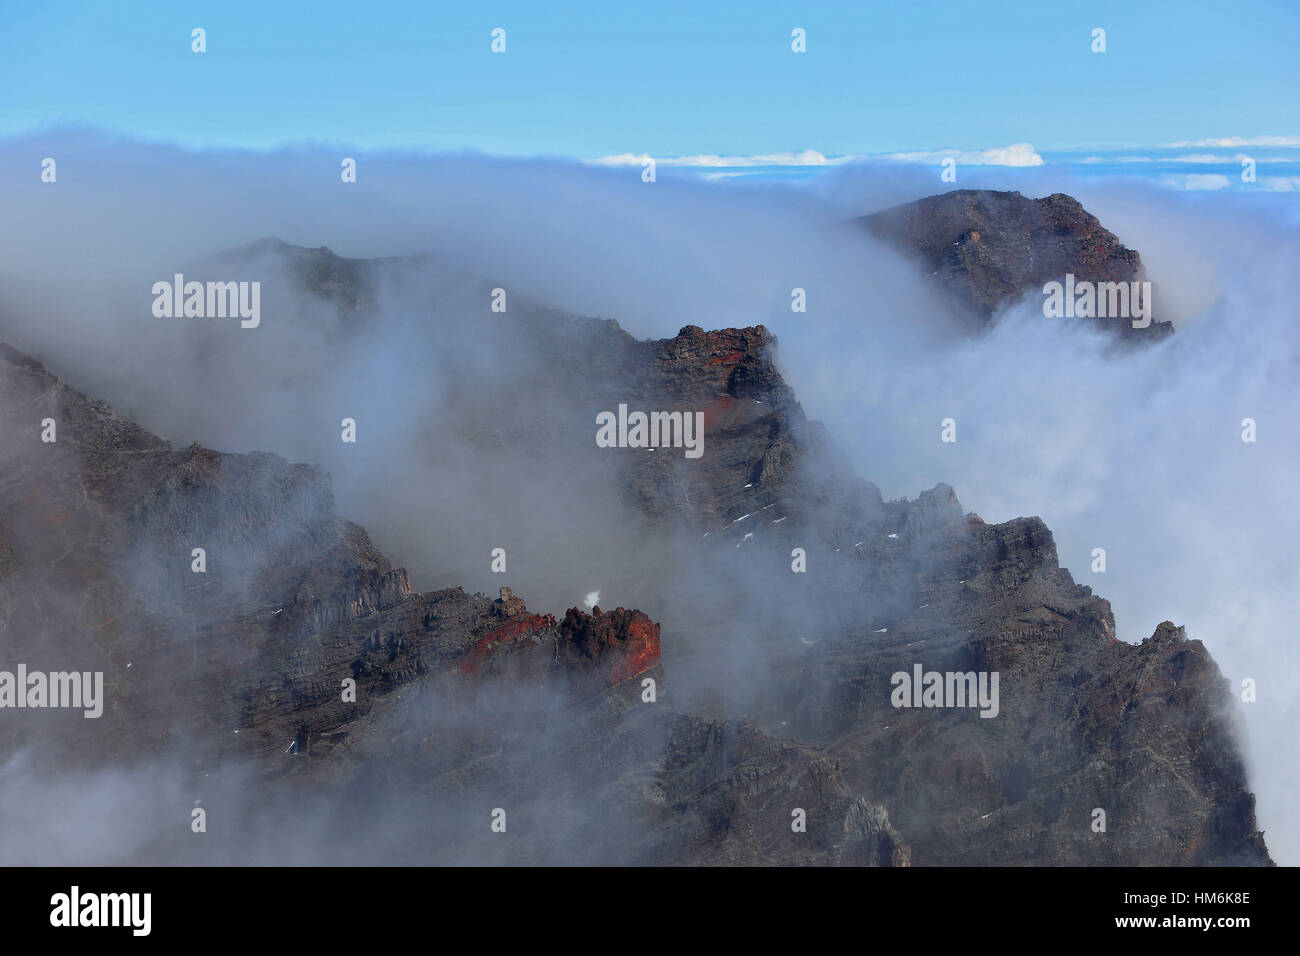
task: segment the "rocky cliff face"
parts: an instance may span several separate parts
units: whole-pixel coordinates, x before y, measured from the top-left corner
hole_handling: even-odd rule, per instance
[[[704,568],[735,560],[738,548],[755,571],[735,589],[723,615],[706,598],[672,619],[671,633],[705,627],[709,640],[675,656],[672,670],[693,688],[692,704],[737,688],[694,684],[708,656],[729,653],[767,660],[757,693],[745,709],[765,729],[813,743],[838,759],[858,793],[888,809],[918,863],[1192,864],[1267,861],[1240,762],[1231,691],[1203,646],[1168,623],[1139,647],[1116,641],[1111,606],[1060,568],[1051,531],[1036,517],[991,526],[963,511],[952,489],[941,485],[912,501],[884,502],[875,486],[854,477],[820,427],[808,421],[774,367],[772,338],[763,328],[708,333],[689,327],[639,355],[641,372],[629,368],[621,378],[648,407],[673,407],[685,397],[709,410],[711,462],[685,477],[675,459],[646,455],[626,457],[625,493],[647,515],[673,515],[700,533],[681,549]],[[999,672],[1002,708],[994,720],[960,709],[897,709],[890,704],[891,676],[919,664],[928,672]],[[791,573],[791,551],[805,549],[810,571]],[[799,609],[792,619],[767,617],[777,606]],[[1106,814],[1105,834],[1090,829],[1097,808]],[[1168,763],[1160,753],[1184,755]]]
[[[1138,647],[1116,641],[1110,606],[1060,568],[1050,531],[1035,517],[992,526],[963,511],[952,488],[940,485],[912,501],[888,502],[850,467],[822,426],[808,420],[777,368],[777,342],[764,327],[710,331],[690,324],[669,340],[637,341],[612,323],[523,308],[493,320],[539,361],[519,382],[520,407],[540,389],[567,413],[517,424],[563,468],[606,475],[641,522],[625,530],[628,550],[670,543],[674,560],[646,610],[546,612],[505,591],[495,600],[454,587],[417,594],[360,527],[338,518],[325,474],[272,456],[171,448],[13,349],[0,349],[0,412],[6,427],[0,471],[0,641],[5,665],[105,671],[107,705],[102,720],[32,710],[0,713],[0,759],[34,748],[46,766],[108,767],[162,758],[176,762],[226,829],[206,844],[161,824],[137,861],[592,863],[1015,864],[1267,864],[1239,754],[1230,690],[1203,646],[1168,623]],[[708,451],[702,458],[592,446],[594,413],[618,405],[704,412]],[[895,707],[894,674],[926,671],[999,675],[996,717],[972,707]],[[308,256],[312,290],[368,288],[355,264],[335,278],[327,254]],[[487,450],[512,446],[509,424],[466,432]],[[42,419],[57,421],[58,441],[40,441]],[[1124,249],[1100,269],[1138,261]],[[207,571],[194,571],[194,547],[205,548]],[[509,821],[502,833],[488,827],[498,809]],[[355,322],[371,321],[358,294]]]
[[[906,859],[883,811],[851,796],[832,757],[794,743],[778,743],[753,728],[676,715],[665,701],[659,627],[638,610],[534,614],[507,590],[495,602],[457,588],[421,595],[375,550],[364,530],[334,517],[327,481],[319,470],[266,455],[227,455],[196,447],[176,451],[60,381],[37,362],[6,347],[0,349],[0,406],[13,429],[6,443],[0,511],[0,610],[7,667],[105,672],[106,709],[98,721],[56,711],[4,711],[3,760],[34,747],[43,770],[119,767],[177,753],[193,779],[254,774],[254,800],[268,816],[321,813],[301,803],[328,799],[331,817],[350,824],[312,859],[390,862],[835,862],[847,853],[854,861],[887,864]],[[234,862],[276,848],[284,861],[295,857],[281,836],[261,830],[246,801],[216,781],[204,787],[243,821],[205,849],[176,837],[168,825],[138,859]],[[747,829],[775,813],[787,820],[794,804],[823,825],[812,839],[781,852]],[[517,820],[507,832],[533,833],[488,844],[476,839],[498,802]],[[371,802],[438,817],[434,828],[375,820]],[[557,805],[587,821],[540,826]],[[596,845],[576,832],[589,826],[607,827],[610,837]],[[207,571],[193,571],[192,544],[205,543]],[[41,420],[57,422],[56,442],[40,441]]]
[[[1016,192],[984,190],[954,190],[864,217],[859,222],[912,257],[980,321],[986,321],[995,309],[1030,291],[1040,293],[1045,283],[1064,280],[1071,273],[1078,281],[1128,283],[1146,279],[1138,251],[1129,249],[1071,196],[1058,193],[1039,199],[1029,199]],[[1124,336],[1138,339],[1164,336],[1172,331],[1172,324],[1156,316],[1149,327],[1137,330],[1128,319],[1098,318],[1091,320]]]

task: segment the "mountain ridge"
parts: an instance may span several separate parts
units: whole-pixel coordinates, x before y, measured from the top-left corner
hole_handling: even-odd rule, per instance
[[[710,331],[688,324],[672,339],[636,341],[613,321],[516,313],[494,320],[541,352],[541,367],[565,370],[552,386],[570,409],[595,410],[620,397],[652,407],[702,407],[710,437],[703,469],[663,454],[559,458],[571,467],[607,468],[648,529],[691,535],[676,546],[683,568],[709,571],[711,590],[660,604],[660,624],[634,610],[532,614],[513,594],[495,600],[454,587],[417,594],[359,526],[338,519],[323,471],[260,453],[225,455],[194,445],[178,452],[5,347],[2,406],[34,435],[45,413],[59,421],[58,463],[34,437],[0,471],[0,614],[6,640],[28,636],[27,654],[77,631],[111,668],[114,707],[139,755],[184,737],[195,772],[256,766],[260,791],[278,808],[310,792],[338,797],[332,813],[354,822],[372,798],[414,812],[438,793],[454,826],[420,830],[351,850],[372,859],[538,862],[980,864],[1269,863],[1237,751],[1231,692],[1204,647],[1167,622],[1139,646],[1116,641],[1110,606],[1060,568],[1050,530],[1036,517],[990,525],[964,512],[950,486],[891,503],[848,465],[824,427],[808,420],[773,361],[777,343],[765,327]],[[932,670],[1000,670],[1005,694],[997,721],[959,712],[890,708],[889,675],[919,663]],[[620,836],[581,850],[581,822],[485,846],[467,821],[491,808],[490,793],[514,793],[527,818],[577,804]],[[188,674],[188,691],[157,698],[153,684],[132,684],[145,671]],[[211,570],[196,584],[187,543],[207,540]],[[551,437],[576,432],[585,415],[552,416]],[[45,598],[55,578],[66,602],[51,625]],[[799,842],[789,819],[796,807],[808,812],[808,841]],[[791,548],[805,549],[814,574],[791,574]],[[181,860],[194,851],[168,840],[150,852]],[[340,699],[338,685],[356,679],[361,706]],[[740,669],[709,672],[708,661],[732,653]],[[728,704],[712,715],[690,712],[719,694]],[[1107,810],[1111,832],[1090,828],[1095,807]],[[334,295],[327,256],[316,294]],[[654,680],[663,701],[644,702],[643,678]],[[468,429],[490,448],[499,439]],[[23,742],[11,729],[5,753]]]

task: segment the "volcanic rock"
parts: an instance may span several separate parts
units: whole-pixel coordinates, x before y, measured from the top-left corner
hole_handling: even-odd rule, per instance
[[[1073,274],[1077,280],[1097,283],[1138,281],[1146,279],[1139,252],[1129,249],[1073,198],[1059,192],[1040,199],[1028,199],[1017,191],[953,190],[857,219],[869,230],[911,256],[983,325],[997,309],[1032,291],[1041,297],[1044,284]],[[1159,338],[1173,331],[1171,322],[1154,320],[1146,329],[1133,328],[1128,318],[1097,318],[1092,320],[1128,338]]]

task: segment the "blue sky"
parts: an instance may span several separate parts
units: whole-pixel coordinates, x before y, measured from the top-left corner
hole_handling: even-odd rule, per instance
[[[1292,2],[1214,3],[923,2],[822,2],[511,3],[186,2],[154,0],[107,4],[0,1],[0,136],[72,122],[136,137],[187,144],[263,148],[289,141],[315,140],[363,148],[473,149],[507,155],[555,154],[587,158],[623,153],[744,155],[813,149],[829,156],[940,148],[981,149],[1025,142],[1041,151],[1151,146],[1216,137],[1300,136],[1300,4]],[[207,30],[207,53],[190,52],[190,29]],[[490,30],[507,30],[507,53],[490,52]],[[807,31],[807,53],[790,52],[790,30]],[[1090,51],[1092,28],[1107,29],[1107,52]]]

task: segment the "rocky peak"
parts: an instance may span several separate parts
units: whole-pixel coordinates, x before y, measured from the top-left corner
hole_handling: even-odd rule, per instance
[[[8,656],[33,662],[58,647],[61,665],[103,668],[112,691],[103,723],[74,721],[66,750],[93,766],[154,758],[168,741],[185,740],[187,764],[218,780],[229,767],[250,767],[258,809],[282,802],[297,820],[303,793],[326,793],[357,835],[339,854],[372,853],[382,862],[846,863],[860,865],[1011,863],[1183,864],[1268,863],[1236,741],[1230,695],[1206,648],[1167,622],[1138,647],[1116,641],[1110,606],[1060,568],[1050,530],[1037,517],[992,524],[963,513],[954,489],[941,484],[912,501],[887,501],[851,468],[822,426],[807,419],[775,362],[776,341],[764,326],[710,331],[688,324],[675,337],[641,343],[610,322],[532,310],[513,308],[496,320],[540,359],[507,397],[526,409],[539,389],[575,414],[540,416],[569,468],[612,468],[623,495],[647,519],[644,527],[620,529],[628,549],[670,541],[681,567],[658,566],[664,589],[641,610],[534,613],[507,587],[494,599],[455,587],[418,594],[360,528],[337,517],[324,472],[267,454],[231,455],[196,446],[176,451],[14,351],[0,347],[0,407],[9,435],[29,435],[44,414],[59,420],[59,445],[17,440],[0,460],[0,619]],[[1075,274],[1128,275],[1141,268],[1134,252],[1112,247],[1074,200],[959,191],[887,222],[951,268],[952,281],[995,302],[1033,278],[1012,260],[1054,248]],[[641,409],[697,409],[705,413],[708,451],[698,462],[667,454],[597,454],[589,435],[593,414],[624,400]],[[1003,695],[996,721],[969,711],[896,710],[890,703],[890,675],[920,665],[942,671],[999,670]],[[473,841],[484,808],[507,804],[548,824],[485,846]],[[308,290],[357,304],[357,322],[371,321],[327,250],[304,250],[327,274],[300,276]],[[675,701],[644,699],[641,682],[672,671]],[[206,575],[191,573],[189,548],[196,536],[215,542]],[[1123,823],[1101,840],[1085,824],[1096,805]],[[26,744],[25,725],[5,723],[0,760]],[[434,804],[450,821],[443,830],[408,828]],[[808,837],[790,832],[791,805],[808,810]],[[806,552],[809,574],[790,573],[794,547]],[[1102,246],[1095,258],[1069,244],[1086,238]],[[344,680],[355,681],[355,699],[339,695]]]
[[[856,220],[870,231],[916,259],[963,306],[985,323],[995,310],[1029,291],[1040,292],[1044,284],[1072,274],[1079,280],[1098,283],[1139,281],[1146,278],[1139,253],[1127,247],[1074,198],[1060,192],[1040,199],[1029,199],[1018,192],[962,189],[939,194],[866,216]],[[1122,334],[1155,338],[1172,332],[1172,324],[1156,320],[1146,329],[1133,329],[1129,321],[1097,319]]]

